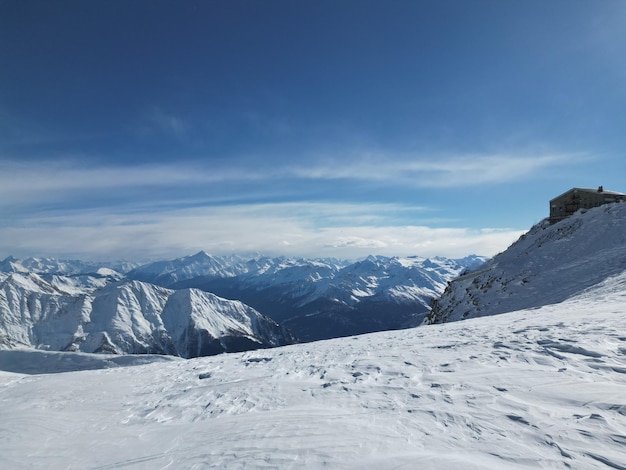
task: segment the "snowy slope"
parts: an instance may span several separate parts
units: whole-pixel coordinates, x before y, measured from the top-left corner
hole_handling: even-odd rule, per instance
[[[498,255],[478,269],[452,282],[434,306],[428,318],[430,324],[501,313],[524,308],[537,307],[563,301],[608,278],[626,271],[626,204],[611,204],[580,212],[555,224],[544,221],[535,226],[504,252]]]
[[[626,466],[626,278],[623,274],[600,283],[563,303],[491,317],[245,353],[131,367],[31,376],[0,372],[0,457],[4,467],[38,469],[128,468],[135,469],[173,468],[390,469],[622,469]]]
[[[23,346],[56,351],[75,351],[122,354],[153,353],[180,355],[186,357],[202,354],[214,354],[226,351],[238,351],[289,344],[295,341],[288,331],[252,309],[240,303],[195,290],[175,291],[139,281],[108,282],[102,287],[96,286],[76,292],[72,280],[55,275],[48,281],[36,274],[0,274],[0,348],[12,348]]]
[[[195,357],[230,352],[280,346],[297,342],[294,336],[288,331],[250,307],[238,301],[229,301],[212,294],[195,289],[175,290],[169,297],[162,314],[164,325],[175,344],[177,353],[184,357]],[[180,312],[185,312],[184,317]]]

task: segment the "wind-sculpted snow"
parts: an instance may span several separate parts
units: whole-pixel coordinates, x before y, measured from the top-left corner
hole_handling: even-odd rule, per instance
[[[429,323],[435,323],[496,314],[524,308],[536,307],[563,301],[608,278],[626,271],[626,204],[620,203],[603,206],[576,214],[552,225],[546,221],[539,223],[504,252],[498,255],[477,270],[469,273],[452,282],[434,306],[428,318]]]
[[[284,328],[239,302],[223,299],[211,294],[195,290],[174,291],[139,281],[111,281],[100,288],[100,278],[81,277],[82,290],[77,287],[78,277],[66,278],[52,275],[49,282],[37,274],[0,274],[0,348],[30,347],[56,351],[76,351],[121,354],[171,354],[186,357],[277,346],[295,342],[295,338]]]
[[[0,372],[0,451],[3,467],[38,469],[94,468],[103,469],[124,468],[141,469],[167,468],[396,469],[625,469],[626,461],[626,276],[612,277],[564,303],[492,317],[243,353],[132,367],[31,376]]]

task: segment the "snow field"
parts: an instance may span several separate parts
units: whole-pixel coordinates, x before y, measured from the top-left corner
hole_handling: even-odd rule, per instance
[[[363,468],[484,469],[523,468],[626,469],[626,306],[622,275],[562,304],[460,322],[243,353],[109,369],[30,376],[0,372],[0,460],[2,468],[56,469],[169,468]]]

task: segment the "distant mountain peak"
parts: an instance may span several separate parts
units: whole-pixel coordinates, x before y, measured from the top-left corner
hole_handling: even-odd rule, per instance
[[[189,259],[200,260],[215,259],[209,254],[203,250],[201,250],[193,255],[189,256]]]

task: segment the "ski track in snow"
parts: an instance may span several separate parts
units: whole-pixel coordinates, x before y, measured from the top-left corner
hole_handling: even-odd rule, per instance
[[[0,372],[0,467],[39,469],[293,468],[476,469],[528,468],[567,469],[626,469],[626,305],[623,292],[610,283],[561,304],[461,322],[235,354],[126,367],[32,376]]]

